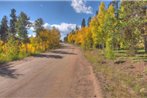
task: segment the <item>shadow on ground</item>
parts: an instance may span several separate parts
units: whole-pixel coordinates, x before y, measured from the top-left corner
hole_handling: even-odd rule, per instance
[[[58,51],[60,50],[56,51],[58,50],[54,51],[50,51],[53,53],[60,54],[67,54],[72,55],[76,55],[78,54],[68,52],[62,51]]]
[[[42,54],[37,54],[32,56],[36,57],[45,58],[50,58],[61,59],[64,57],[59,55],[54,55]]]
[[[0,67],[0,76],[4,77],[17,79],[19,75],[22,75],[20,74],[16,74],[16,69],[12,68],[14,67],[9,64],[1,64]]]
[[[114,62],[116,64],[121,64],[127,62],[123,60],[119,60]]]
[[[63,44],[59,44],[61,45],[59,49],[76,49],[66,44],[62,43]]]

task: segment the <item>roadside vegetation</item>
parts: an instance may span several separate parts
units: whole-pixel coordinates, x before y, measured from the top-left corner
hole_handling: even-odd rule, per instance
[[[147,66],[147,29],[147,2],[142,0],[143,1],[120,1],[112,1],[109,5],[107,9],[102,1],[97,12],[95,16],[89,18],[86,26],[86,23],[85,19],[82,20],[81,28],[77,28],[71,32],[65,37],[65,41],[69,43],[78,45],[84,49],[84,53],[87,58],[93,65],[94,70],[98,78],[101,82],[103,91],[106,98],[147,98],[147,72],[146,74]]]
[[[14,60],[21,59],[30,55],[32,55],[47,51],[47,50],[59,47],[60,37],[60,32],[55,28],[49,29],[45,29],[43,26],[44,23],[42,19],[41,18],[37,19],[34,23],[32,23],[28,20],[31,19],[23,12],[21,12],[17,17],[16,14],[16,10],[12,8],[10,16],[11,17],[10,21],[8,21],[6,16],[3,17],[2,20],[0,24],[0,63],[2,63]],[[32,27],[34,28],[34,30],[35,36],[29,36],[28,30]]]
[[[91,50],[89,50],[83,51],[86,58],[92,63],[93,67],[93,69],[97,77],[101,84],[101,87],[103,91],[104,98],[146,98],[147,96],[147,84],[146,86],[147,80],[147,75],[146,71],[147,67],[146,65],[147,63],[143,61],[143,57],[139,58],[142,60],[135,61],[134,58],[138,58],[137,56],[133,57],[125,57],[124,59],[124,55],[128,55],[124,52],[125,53],[121,53],[122,50],[119,51],[121,52],[116,54],[118,55],[114,55],[118,58],[114,60],[107,59],[102,51],[103,50],[93,49]]]

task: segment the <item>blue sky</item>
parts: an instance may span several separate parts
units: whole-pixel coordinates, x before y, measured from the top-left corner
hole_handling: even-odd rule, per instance
[[[22,11],[26,13],[30,18],[30,21],[33,21],[37,19],[37,18],[41,18],[43,19],[45,23],[44,25],[46,28],[50,28],[53,26],[57,27],[61,32],[62,38],[69,32],[73,29],[74,29],[76,25],[80,26],[81,25],[81,21],[84,17],[87,20],[89,16],[94,16],[96,11],[97,10],[100,3],[100,1],[92,1],[76,0],[73,0],[69,1],[0,1],[0,21],[4,15],[8,16],[8,20],[9,18],[10,10],[13,8],[15,8],[17,12],[17,16]],[[107,7],[110,2],[111,1],[109,1],[104,1]],[[33,34],[31,30],[33,29],[33,28],[29,30],[30,34]]]

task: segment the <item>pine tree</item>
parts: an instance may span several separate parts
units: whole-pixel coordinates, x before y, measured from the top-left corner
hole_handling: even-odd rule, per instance
[[[90,25],[91,17],[89,17],[88,20],[87,26],[89,26]]]
[[[7,17],[5,15],[2,19],[1,23],[0,32],[0,36],[2,41],[6,42],[8,37],[8,27],[7,22],[8,24]]]
[[[98,11],[96,11],[95,15],[98,15]]]
[[[76,31],[80,29],[79,28],[76,24],[76,28],[75,29]]]
[[[81,25],[81,27],[85,27],[86,26],[86,22],[84,18],[83,19]]]
[[[16,11],[17,10],[13,9],[11,11],[10,18],[11,16],[10,23],[10,29],[9,27],[10,36],[11,36],[15,37],[16,35],[16,24],[17,20]]]
[[[34,26],[36,34],[36,36],[39,36],[39,32],[40,32],[44,29],[43,25],[44,23],[42,18],[40,18],[35,21],[35,26]]]
[[[27,27],[29,23],[29,17],[23,12],[21,12],[18,18],[17,25],[18,38],[22,41],[25,42],[29,41],[28,40],[28,36]]]

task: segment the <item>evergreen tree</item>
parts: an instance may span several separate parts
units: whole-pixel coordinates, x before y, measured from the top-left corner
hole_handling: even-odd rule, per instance
[[[8,27],[7,22],[8,24],[7,17],[5,15],[2,19],[1,23],[0,32],[0,36],[2,41],[6,42],[8,37]]]
[[[79,28],[76,24],[76,28],[75,29],[76,31],[80,29]]]
[[[24,42],[27,42],[28,40],[28,36],[27,27],[29,23],[29,17],[23,12],[21,12],[18,18],[17,25],[18,38]]]
[[[44,23],[42,18],[40,18],[36,20],[35,23],[35,28],[36,36],[39,36],[39,32],[43,30],[44,29],[43,25]]]
[[[90,18],[89,16],[87,25],[89,26],[90,25],[91,17]]]
[[[95,15],[98,15],[98,11],[96,11]]]
[[[17,20],[16,11],[15,9],[11,9],[11,11],[10,18],[11,16],[10,23],[10,29],[9,27],[10,36],[11,36],[15,37],[16,35],[16,24]]]
[[[119,9],[119,2],[121,1],[115,0],[113,2],[112,0],[109,4],[109,6],[112,5],[113,6],[115,10],[115,14],[116,18],[118,18],[119,12],[118,13]]]
[[[85,27],[86,26],[86,22],[84,18],[83,19],[81,25],[81,27]]]

